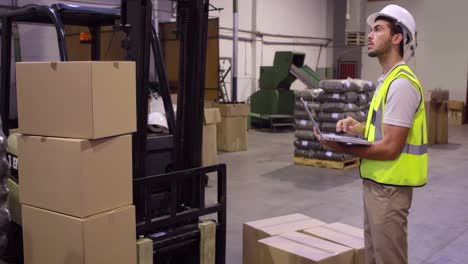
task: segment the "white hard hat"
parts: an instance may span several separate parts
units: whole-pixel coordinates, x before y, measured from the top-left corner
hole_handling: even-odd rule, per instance
[[[370,15],[367,19],[367,24],[372,27],[377,17],[382,16],[391,18],[395,20],[403,26],[403,30],[408,34],[409,38],[408,44],[411,44],[415,39],[415,34],[416,28],[415,21],[412,15],[405,9],[400,6],[394,4],[390,4],[383,8],[380,12]]]

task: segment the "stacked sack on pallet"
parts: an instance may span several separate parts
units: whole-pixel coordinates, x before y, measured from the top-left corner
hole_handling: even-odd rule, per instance
[[[346,161],[354,158],[346,154],[334,152],[316,140],[313,131],[313,125],[308,116],[300,99],[302,97],[318,124],[323,133],[336,133],[336,124],[339,120],[351,117],[360,122],[365,122],[375,88],[372,82],[354,79],[347,79],[343,80],[322,80],[319,84],[319,89],[308,89],[295,92],[296,97],[295,120],[296,131],[295,135],[296,139],[294,143],[295,149],[294,156],[303,158],[314,159],[338,161]],[[352,136],[347,133],[342,135]]]

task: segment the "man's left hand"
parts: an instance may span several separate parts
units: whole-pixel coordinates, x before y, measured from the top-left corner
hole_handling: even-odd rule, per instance
[[[316,138],[321,144],[330,148],[337,152],[345,152],[345,145],[338,142],[333,141],[325,140],[321,137],[316,128],[314,126],[314,134]]]

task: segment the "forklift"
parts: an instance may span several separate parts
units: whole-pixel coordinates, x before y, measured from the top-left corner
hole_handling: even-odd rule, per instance
[[[10,118],[10,89],[12,24],[24,22],[52,25],[56,31],[61,61],[68,61],[68,56],[64,25],[88,26],[92,35],[91,48],[91,60],[100,60],[100,30],[102,26],[111,26],[125,34],[121,46],[125,50],[126,60],[136,62],[136,82],[137,130],[133,135],[133,201],[136,211],[136,243],[143,248],[150,248],[151,254],[150,260],[156,263],[200,263],[200,246],[202,237],[198,227],[201,218],[210,217],[216,225],[215,264],[225,264],[226,224],[226,166],[222,164],[201,168],[201,160],[207,33],[209,1],[203,0],[174,0],[177,5],[177,35],[180,41],[179,76],[179,88],[176,119],[172,105],[162,52],[157,33],[152,23],[153,0],[121,0],[120,8],[100,8],[61,4],[46,6],[30,5],[1,14],[1,38],[0,113],[2,118],[3,130],[9,141],[9,157],[12,167],[12,177],[9,181],[10,191],[10,202],[9,207],[12,212],[12,224],[8,234],[9,244],[7,249],[0,258],[9,263],[23,263],[21,217],[18,195],[20,173],[17,169],[17,164],[21,162],[21,157],[17,157],[15,129],[18,125],[18,121]],[[155,84],[150,82],[150,48],[154,53],[155,71],[158,77],[157,89],[163,100],[169,130],[168,134],[149,133],[147,127],[149,89]],[[205,179],[210,172],[216,174],[217,190],[217,201],[209,205],[205,205]]]

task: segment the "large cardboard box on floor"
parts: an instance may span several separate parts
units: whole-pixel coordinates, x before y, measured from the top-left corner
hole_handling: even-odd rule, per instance
[[[364,237],[364,230],[344,224],[340,223],[334,223],[325,225],[304,230],[303,233],[310,235],[333,242],[353,249],[355,253],[354,257],[355,259],[354,264],[365,264],[365,256],[364,252],[365,248]]]
[[[302,214],[292,214],[283,216],[260,220],[249,222],[243,224],[243,264],[256,264],[258,263],[256,259],[257,252],[258,240],[273,236],[290,232],[303,230],[318,226],[325,225],[326,223],[316,219],[314,219]]]
[[[352,249],[332,242],[297,232],[293,232],[267,238],[259,241],[256,264],[354,264],[354,253]]]
[[[447,103],[446,101],[442,102],[435,102],[425,101],[426,114],[428,139],[428,145],[439,144],[448,144],[448,120]]]
[[[428,101],[436,103],[445,102],[449,100],[449,91],[445,89],[435,88],[437,89],[428,90],[425,94],[425,101]]]
[[[105,263],[120,264],[136,264],[136,251],[135,210],[133,206],[123,207],[82,219],[28,206],[22,205],[22,221],[25,264],[101,264]]]
[[[21,171],[20,198],[20,203],[81,218],[132,204],[132,137],[127,135],[96,140],[57,138],[19,135],[18,140],[18,149],[21,160],[19,164],[19,171]]]
[[[202,166],[206,166],[213,165],[217,163],[217,123],[221,122],[221,117],[220,112],[218,108],[204,108],[204,121],[203,132],[202,155]]]
[[[463,101],[449,100],[448,103],[448,112],[449,124],[458,125],[463,125],[465,121],[465,105]]]
[[[250,111],[250,105],[241,103],[239,104],[216,104],[215,107],[219,108],[222,116],[222,120],[217,126],[217,136],[218,150],[230,152],[241,151],[247,149],[247,116]]]
[[[95,139],[131,133],[136,130],[136,91],[135,62],[98,62],[27,62],[17,63],[16,68],[19,130],[21,134],[77,138]]]
[[[447,108],[448,104],[447,102],[441,102],[439,106],[437,113],[437,121],[436,144],[448,144],[448,106]]]

